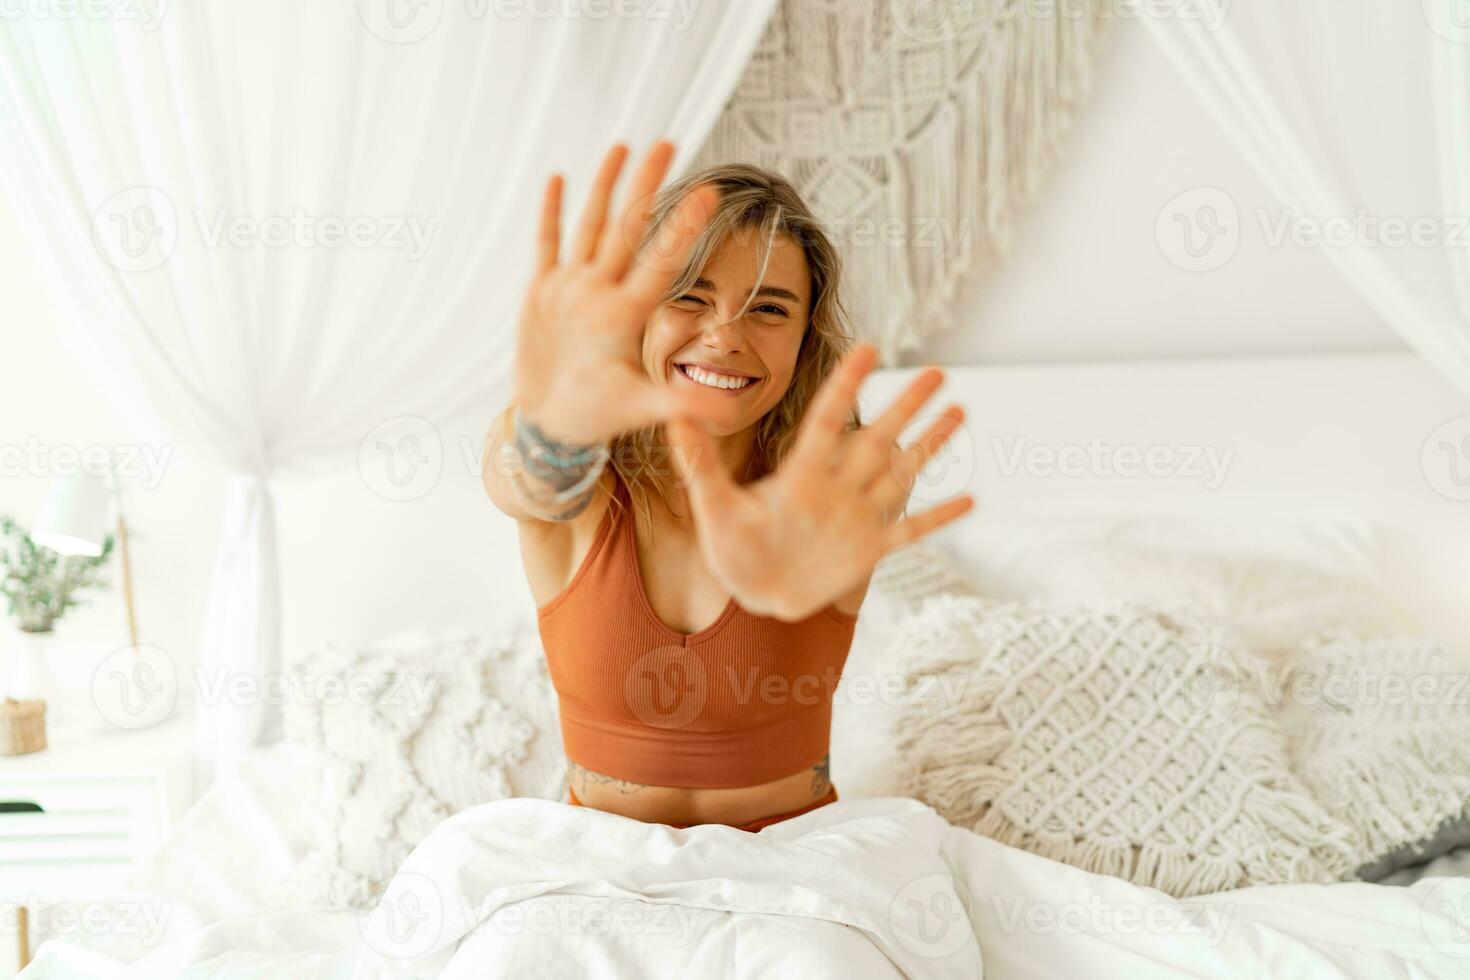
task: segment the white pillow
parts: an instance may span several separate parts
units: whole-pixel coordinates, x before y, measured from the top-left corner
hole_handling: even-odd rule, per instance
[[[1251,674],[1259,663],[1220,629],[1131,605],[1067,608],[1035,603],[989,604],[969,596],[938,595],[925,601],[900,627],[897,643],[905,649],[907,702],[893,729],[907,766],[903,789],[961,827],[1053,859],[1181,896],[1264,883],[1335,881],[1359,866],[1354,831],[1316,801],[1289,768],[1286,742]]]
[[[966,534],[961,559],[977,593],[996,599],[1044,598],[1067,603],[1134,601],[1227,625],[1255,653],[1278,660],[1310,638],[1330,629],[1350,629],[1367,635],[1411,632],[1415,624],[1380,578],[1383,551],[1370,525],[1347,516],[1230,518],[1151,517],[1126,515],[997,521],[982,518]]]
[[[1278,705],[1282,723],[1292,738],[1293,766],[1317,798],[1357,829],[1364,857],[1356,876],[1374,881],[1470,844],[1470,671],[1436,642],[1412,637],[1365,638],[1333,633],[1309,643],[1289,661],[1288,669],[1272,674],[1268,696]]]
[[[406,633],[355,651],[328,646],[295,667],[309,696],[285,709],[286,735],[313,755],[321,771],[320,791],[314,806],[316,847],[280,885],[277,906],[316,904],[370,908],[411,849],[442,820],[470,806],[510,797],[565,799],[566,769],[553,691],[536,631],[518,620],[497,624],[480,632]]]

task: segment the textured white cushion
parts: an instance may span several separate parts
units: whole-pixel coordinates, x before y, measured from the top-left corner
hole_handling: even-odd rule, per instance
[[[286,706],[286,735],[313,755],[321,771],[320,790],[314,806],[316,847],[281,884],[278,905],[320,904],[370,908],[410,850],[441,820],[478,803],[518,796],[565,799],[566,775],[554,695],[535,627],[511,620],[477,632],[402,634],[361,649],[325,648],[295,667],[310,695]]]
[[[1257,662],[1217,627],[1176,618],[1130,604],[1069,608],[1032,603],[991,604],[972,597],[941,594],[925,600],[898,629],[906,652],[908,701],[893,730],[908,764],[904,789],[959,826],[1066,863],[1184,896],[1260,883],[1333,881],[1357,867],[1353,831],[1316,801],[1287,765],[1287,748],[1264,697],[1249,676]]]
[[[1470,670],[1436,642],[1414,637],[1364,638],[1347,633],[1328,634],[1304,645],[1285,670],[1269,675],[1268,695],[1280,706],[1281,721],[1291,739],[1293,767],[1318,799],[1355,828],[1364,859],[1356,876],[1373,881],[1470,844]]]

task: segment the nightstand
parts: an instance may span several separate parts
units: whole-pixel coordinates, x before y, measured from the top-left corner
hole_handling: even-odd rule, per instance
[[[0,812],[0,944],[14,943],[13,951],[0,948],[0,978],[11,976],[10,965],[24,962],[46,932],[47,921],[63,927],[81,915],[101,915],[100,907],[87,907],[117,887],[139,859],[151,851],[192,800],[191,751],[192,726],[180,716],[143,731],[97,730],[65,725],[47,733],[48,748],[22,756],[0,756],[0,802],[39,804],[42,812]],[[29,935],[22,935],[18,923],[30,919]]]

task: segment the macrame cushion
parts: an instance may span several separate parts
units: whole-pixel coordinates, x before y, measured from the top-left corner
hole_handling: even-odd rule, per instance
[[[1306,645],[1290,663],[1290,670],[1273,676],[1271,696],[1281,707],[1282,723],[1292,738],[1293,766],[1316,797],[1354,829],[1362,859],[1355,875],[1374,881],[1470,844],[1470,668],[1434,641],[1409,637],[1366,638],[1342,632],[1323,636]]]
[[[1356,838],[1289,769],[1287,745],[1264,696],[1251,681],[1249,656],[1231,647],[1223,630],[1125,603],[1074,608],[1022,602],[994,604],[968,595],[940,594],[928,598],[907,616],[897,633],[904,647],[906,703],[893,730],[907,763],[905,792],[927,803],[953,823],[1026,850],[1183,897],[1258,883],[1334,881],[1355,869]]]
[[[277,889],[279,907],[309,904],[370,908],[407,855],[440,821],[470,806],[511,797],[565,799],[566,773],[553,692],[536,632],[515,621],[477,632],[404,634],[361,649],[329,647],[308,657],[297,669],[304,698],[293,701],[285,711],[286,735],[312,753],[321,768],[321,790],[313,808],[317,845]]]

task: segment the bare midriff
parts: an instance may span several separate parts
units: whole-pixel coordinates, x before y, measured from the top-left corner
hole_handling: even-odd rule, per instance
[[[817,765],[769,782],[747,787],[706,789],[645,785],[596,773],[569,760],[569,780],[572,791],[583,805],[648,822],[675,824],[719,823],[737,825],[802,808],[826,796],[831,788],[828,761],[825,756]]]

